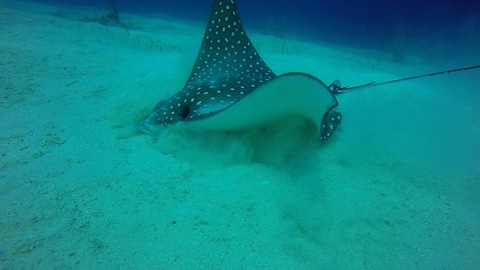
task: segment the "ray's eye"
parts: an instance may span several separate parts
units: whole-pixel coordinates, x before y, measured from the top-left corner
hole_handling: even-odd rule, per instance
[[[179,114],[182,120],[188,117],[189,113],[190,113],[190,109],[188,105],[186,105],[182,107]]]

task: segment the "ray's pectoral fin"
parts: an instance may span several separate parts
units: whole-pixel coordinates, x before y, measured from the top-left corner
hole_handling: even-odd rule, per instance
[[[267,83],[260,86],[247,96],[223,110],[210,117],[201,120],[189,122],[187,127],[203,130],[217,130],[221,131],[238,130],[266,126],[281,119],[289,119],[289,117],[300,118],[312,124],[319,134],[322,128],[321,124],[327,113],[338,104],[334,95],[328,90],[326,85],[316,78],[308,74],[302,73],[286,73],[275,78]]]
[[[325,140],[332,136],[339,126],[340,126],[342,118],[342,114],[334,108],[332,108],[324,117],[322,121],[321,127],[320,138],[321,140]]]

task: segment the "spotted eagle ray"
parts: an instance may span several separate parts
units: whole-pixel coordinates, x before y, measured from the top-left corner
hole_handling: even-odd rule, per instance
[[[439,72],[383,82],[375,82],[353,87],[341,87],[338,80],[328,86],[313,75],[297,72],[276,75],[266,64],[253,46],[244,29],[234,0],[215,0],[211,12],[200,49],[190,75],[183,89],[171,97],[158,103],[148,118],[137,125],[137,129],[141,134],[158,135],[165,126],[180,126],[196,129],[226,131],[262,126],[284,117],[299,116],[312,123],[321,139],[325,140],[335,132],[342,119],[342,114],[336,110],[338,103],[336,96],[354,90],[439,74],[461,71],[480,67],[476,66]]]

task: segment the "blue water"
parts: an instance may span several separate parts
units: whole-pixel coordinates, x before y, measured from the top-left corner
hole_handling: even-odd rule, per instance
[[[411,54],[425,55],[434,47],[438,50],[438,58],[442,54],[470,54],[475,54],[475,59],[480,59],[477,48],[480,43],[480,2],[473,0],[456,1],[452,0],[443,1],[425,0],[421,1],[413,0],[404,1],[400,0],[385,1],[373,0],[358,1],[352,0],[330,1],[302,0],[294,1],[284,0],[274,1],[239,0],[238,3],[242,18],[247,28],[253,28],[268,34],[284,35],[301,39],[306,39],[324,43],[335,43],[346,46],[380,50],[407,50]],[[179,0],[175,1],[161,0],[148,0],[138,1],[118,0],[117,5],[120,12],[145,13],[160,13],[176,18],[203,22],[208,17],[211,5],[211,0]],[[69,1],[50,0],[40,2],[109,8],[110,1],[77,0]]]
[[[151,112],[157,102],[182,88],[194,61],[213,0],[130,1],[118,0],[119,17],[145,27],[131,30],[89,22],[81,18],[106,15],[111,1],[40,1],[52,6],[30,5],[9,0],[0,0],[0,235],[0,269],[452,269],[479,270],[480,236],[479,192],[480,174],[480,69],[408,81],[340,95],[338,108],[345,116],[340,130],[325,142],[303,137],[301,123],[285,123],[285,130],[271,128],[242,132],[186,132],[169,128],[157,138],[123,135],[122,129],[138,123]],[[239,9],[248,34],[264,59],[275,72],[305,71],[328,83],[338,78],[346,85],[389,80],[480,63],[480,11],[474,1],[375,1],[238,0]],[[270,36],[284,37],[290,53],[283,54],[279,39]],[[287,97],[298,95],[294,88]],[[150,16],[122,16],[127,13]]]

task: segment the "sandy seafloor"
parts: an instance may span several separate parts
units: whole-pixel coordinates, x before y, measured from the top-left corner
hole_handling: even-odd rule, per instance
[[[2,269],[371,269],[480,269],[480,167],[480,71],[470,71],[367,89],[339,96],[340,109],[344,115],[342,130],[325,143],[311,138],[305,141],[294,131],[250,131],[231,133],[196,133],[167,130],[157,139],[145,136],[126,137],[124,129],[147,115],[157,102],[181,89],[188,76],[204,31],[204,24],[190,24],[122,13],[122,19],[133,25],[142,25],[142,30],[123,29],[78,21],[85,16],[95,16],[94,11],[35,5],[5,1],[0,10],[0,138],[1,142],[0,203],[0,265]],[[289,54],[282,53],[283,40],[249,31],[251,40],[274,72],[305,71],[329,83],[338,78],[345,85],[355,85],[477,64],[479,59],[464,57],[462,61],[430,63],[413,59],[401,64],[392,63],[384,53],[290,40],[284,41]]]

